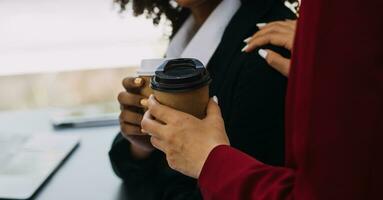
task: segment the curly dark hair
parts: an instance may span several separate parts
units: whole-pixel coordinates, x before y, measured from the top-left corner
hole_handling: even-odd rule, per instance
[[[172,37],[178,30],[190,14],[190,10],[182,7],[178,6],[175,0],[114,0],[115,3],[119,4],[121,8],[121,12],[126,10],[127,4],[131,2],[133,8],[133,12],[135,16],[144,15],[148,18],[152,19],[154,25],[158,25],[163,15],[171,22],[172,32],[170,37]],[[298,2],[299,4],[298,0],[283,0],[281,1]]]
[[[121,11],[125,11],[127,4],[131,2],[133,9],[133,13],[136,17],[144,14],[147,18],[152,19],[154,25],[158,25],[163,15],[171,22],[172,32],[171,36],[173,36],[181,26],[190,14],[190,10],[182,7],[178,6],[175,0],[115,0],[113,1],[121,6]]]

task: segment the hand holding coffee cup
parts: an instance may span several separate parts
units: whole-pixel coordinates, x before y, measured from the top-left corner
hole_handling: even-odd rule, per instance
[[[153,93],[148,102],[148,110],[145,114],[142,123],[143,131],[151,134],[151,143],[158,149],[164,152],[169,165],[171,168],[192,177],[198,178],[203,165],[210,151],[216,146],[220,144],[229,144],[224,128],[223,120],[217,103],[212,100],[209,101],[209,85],[211,81],[210,75],[201,62],[195,59],[177,59],[165,61],[156,71],[155,75],[151,80],[151,86]],[[214,139],[205,140],[205,133],[207,133]],[[198,146],[197,149],[192,147]],[[209,111],[209,116],[206,115]]]
[[[121,112],[120,119],[121,131],[125,138],[129,140],[132,144],[132,152],[138,154],[139,157],[145,157],[146,152],[150,152],[154,149],[150,142],[150,137],[141,131],[141,123],[148,98],[152,93],[158,101],[163,104],[178,110],[191,114],[196,117],[201,119],[205,117],[206,113],[206,109],[209,99],[209,85],[211,81],[209,74],[201,62],[195,59],[177,59],[164,61],[164,59],[143,60],[141,67],[137,73],[138,77],[134,78],[130,77],[125,79],[123,83],[126,92],[121,92],[118,98],[121,105]]]
[[[135,152],[137,152],[137,155],[142,155],[146,153],[149,153],[154,150],[154,149],[150,142],[150,137],[141,132],[141,123],[143,116],[144,110],[144,106],[141,104],[145,104],[146,97],[141,94],[142,87],[145,85],[145,80],[140,78],[132,77],[128,77],[123,80],[123,86],[126,91],[120,93],[118,97],[119,102],[121,107],[120,122],[121,133],[124,137],[130,141]]]
[[[133,156],[143,158],[150,153],[154,149],[150,142],[150,136],[146,135],[146,133],[141,133],[141,123],[143,116],[144,111],[146,108],[147,103],[147,99],[152,93],[150,86],[150,80],[158,66],[165,60],[163,59],[150,59],[146,60],[143,60],[140,67],[137,71],[137,77],[128,77],[123,80],[123,85],[126,91],[119,93],[118,100],[121,106],[120,123],[121,130],[121,134],[132,144],[131,148]]]

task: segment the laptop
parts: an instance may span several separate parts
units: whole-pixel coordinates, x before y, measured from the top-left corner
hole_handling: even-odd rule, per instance
[[[53,174],[64,161],[76,148],[79,144],[79,138],[66,135],[42,134],[37,134],[29,135],[4,133],[0,132],[0,199],[28,199],[32,197],[49,177]]]
[[[119,117],[120,111],[119,106],[114,103],[104,103],[85,106],[69,108],[58,109],[51,111],[51,121],[54,128],[57,129],[79,128],[98,127],[119,125]]]

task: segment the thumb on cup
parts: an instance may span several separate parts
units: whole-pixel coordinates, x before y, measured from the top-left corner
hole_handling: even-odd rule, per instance
[[[222,117],[220,108],[218,104],[218,99],[215,95],[213,98],[211,98],[208,104],[207,109],[207,118],[215,116],[219,116]]]

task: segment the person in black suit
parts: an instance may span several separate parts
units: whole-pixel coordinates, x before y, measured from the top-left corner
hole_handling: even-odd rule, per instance
[[[272,165],[283,165],[284,159],[284,99],[287,79],[267,64],[264,59],[255,52],[243,53],[243,40],[258,30],[257,23],[288,19],[294,19],[295,15],[290,10],[286,8],[280,0],[249,0],[244,1],[229,23],[224,31],[221,41],[209,61],[207,67],[213,79],[210,89],[210,95],[218,97],[227,132],[232,146],[237,148],[257,158],[263,162]],[[139,126],[136,126],[134,134],[126,133],[127,128],[122,128],[122,134],[117,135],[110,152],[110,160],[115,173],[124,180],[129,194],[136,195],[137,199],[201,199],[200,193],[195,180],[187,177],[171,169],[168,165],[163,153],[152,149],[148,137],[143,135]],[[142,82],[132,78],[124,79],[124,85],[128,92],[124,92],[119,99],[123,109],[121,116],[121,123],[122,127],[128,124],[132,127],[130,119],[134,116],[140,115],[135,120],[135,124],[139,125],[142,118],[142,112],[140,104],[141,100],[145,98],[136,95]],[[289,53],[281,48],[270,46],[261,47],[271,49],[287,57]],[[143,147],[137,151],[137,146]],[[137,98],[126,98],[134,96]]]

